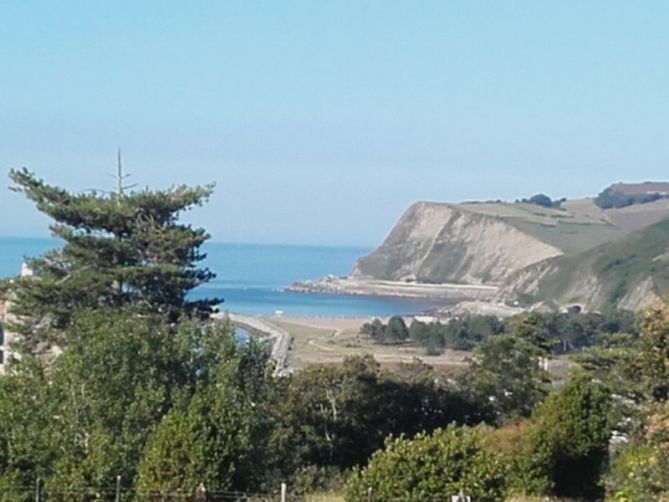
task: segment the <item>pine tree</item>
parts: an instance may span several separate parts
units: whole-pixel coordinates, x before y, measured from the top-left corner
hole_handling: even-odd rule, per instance
[[[53,250],[40,257],[30,259],[28,263],[35,276],[18,279],[12,285],[14,303],[13,312],[19,320],[16,327],[29,342],[39,341],[50,328],[61,330],[68,326],[74,312],[81,309],[128,308],[140,313],[163,315],[172,322],[183,315],[207,317],[221,300],[217,298],[191,299],[187,293],[216,276],[209,268],[196,266],[207,256],[199,249],[209,236],[205,230],[177,222],[180,213],[203,204],[213,192],[213,185],[192,187],[180,186],[164,190],[119,191],[111,194],[94,191],[73,194],[62,188],[50,185],[25,169],[11,171],[12,190],[22,193],[35,204],[38,210],[52,219],[51,232],[65,243],[62,248]]]

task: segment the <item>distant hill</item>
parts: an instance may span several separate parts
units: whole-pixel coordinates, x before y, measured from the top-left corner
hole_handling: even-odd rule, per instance
[[[630,234],[620,239],[571,256],[562,256],[535,264],[517,273],[506,281],[498,299],[505,300],[521,300],[528,303],[542,303],[555,307],[577,303],[589,310],[600,309],[610,306],[635,310],[669,295],[669,218]]]
[[[412,205],[400,219],[382,245],[371,254],[359,260],[353,272],[353,276],[392,280],[413,280],[421,282],[452,282],[472,284],[501,284],[512,274],[532,264],[548,258],[582,251],[621,237],[624,233],[607,219],[605,214],[590,201],[564,202],[562,208],[551,208],[526,203],[476,202],[457,204],[422,202]]]
[[[669,183],[650,182],[637,184],[615,184],[605,189],[625,197],[638,198],[628,204],[606,208],[597,204],[597,198],[553,201],[542,194],[517,203],[495,202],[470,202],[454,204],[431,202],[419,202],[409,207],[382,244],[368,256],[359,259],[352,273],[353,277],[434,283],[490,284],[501,287],[502,298],[510,302],[518,299],[557,303],[576,300],[574,282],[597,292],[581,302],[596,309],[608,302],[632,306],[642,303],[641,297],[647,298],[663,294],[664,288],[655,284],[666,261],[648,262],[666,251],[661,251],[663,231],[669,236],[669,225],[665,221],[669,216]],[[635,273],[625,268],[603,266],[609,253],[626,263],[634,263]],[[583,277],[602,279],[602,285],[584,285]],[[634,249],[653,242],[653,248],[643,253],[635,253]],[[574,264],[582,262],[593,265],[587,272]],[[543,280],[549,276],[561,285],[553,287]],[[623,273],[629,278],[624,282],[616,282],[616,278]],[[649,193],[655,194],[653,200],[645,200]],[[565,273],[569,267],[583,274],[575,272]],[[609,286],[615,283],[615,291],[611,292]],[[647,228],[649,234],[637,234]]]

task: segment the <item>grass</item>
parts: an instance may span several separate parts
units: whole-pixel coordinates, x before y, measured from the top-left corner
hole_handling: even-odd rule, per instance
[[[446,350],[443,354],[432,356],[425,355],[425,348],[408,343],[397,345],[380,345],[375,343],[367,336],[358,334],[359,327],[366,320],[360,319],[357,323],[348,321],[345,329],[325,328],[317,324],[327,323],[327,321],[318,319],[299,321],[268,318],[267,321],[285,330],[293,336],[293,343],[289,356],[289,364],[297,369],[316,364],[340,364],[347,357],[370,354],[385,368],[391,370],[399,369],[402,364],[410,363],[418,359],[429,365],[442,374],[453,376],[465,370],[469,364],[466,360],[471,356],[471,352],[465,351]],[[549,365],[549,373],[554,381],[563,381],[573,366],[569,356],[558,356],[551,359]]]
[[[313,320],[314,326],[306,325],[311,321],[278,320],[270,317],[267,321],[285,330],[293,336],[293,343],[289,358],[289,364],[299,369],[312,364],[339,364],[347,357],[370,354],[384,367],[392,368],[404,363],[410,363],[418,358],[439,370],[446,371],[460,370],[468,365],[464,360],[470,354],[462,351],[447,351],[443,354],[435,356],[425,356],[423,348],[409,343],[398,345],[380,345],[375,343],[367,336],[358,334],[359,328],[366,320],[362,319],[356,324],[338,330],[334,325],[331,330],[315,324],[327,322],[317,319]]]
[[[618,239],[623,236],[623,232],[612,225],[595,222],[577,222],[560,219],[559,221],[553,220],[553,224],[549,225],[528,221],[519,220],[515,221],[507,220],[515,227],[544,242],[559,248],[568,254],[578,253]]]
[[[338,493],[316,493],[312,494],[307,494],[304,498],[304,502],[343,502],[344,498],[342,494]]]
[[[662,296],[669,293],[669,268],[665,257],[669,244],[669,218],[614,242],[597,247],[574,256],[565,256],[554,259],[559,271],[546,277],[541,281],[538,299],[564,301],[571,300],[574,304],[585,299],[573,289],[585,278],[595,277],[600,287],[600,294],[591,308],[601,308],[615,304],[645,280],[651,277],[658,294]]]

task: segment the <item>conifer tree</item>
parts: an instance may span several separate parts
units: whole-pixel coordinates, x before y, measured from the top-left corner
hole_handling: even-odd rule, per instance
[[[28,262],[35,276],[18,279],[12,286],[14,302],[13,312],[19,320],[16,328],[25,335],[27,341],[38,341],[49,328],[63,329],[68,326],[74,312],[81,309],[128,308],[137,312],[163,315],[171,322],[183,315],[207,317],[221,300],[217,298],[192,299],[187,295],[192,289],[216,277],[208,268],[196,266],[207,256],[199,248],[210,237],[204,229],[192,227],[178,222],[179,213],[203,204],[213,192],[213,185],[192,187],[179,186],[164,190],[137,190],[130,192],[119,191],[111,194],[95,191],[73,193],[59,187],[50,185],[25,169],[11,171],[12,190],[19,192],[35,203],[38,210],[52,219],[51,232],[64,242],[62,248],[53,250]]]

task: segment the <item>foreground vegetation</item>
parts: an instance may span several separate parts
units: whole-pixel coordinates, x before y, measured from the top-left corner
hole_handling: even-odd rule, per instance
[[[128,501],[192,493],[202,484],[213,492],[268,492],[287,481],[293,494],[337,490],[350,502],[365,500],[371,488],[376,501],[420,501],[464,492],[478,501],[496,501],[518,496],[554,496],[588,500],[660,500],[669,494],[669,310],[657,306],[638,317],[638,333],[623,333],[627,320],[601,334],[602,344],[581,343],[577,328],[590,317],[565,325],[556,337],[548,336],[544,324],[531,315],[515,318],[479,340],[470,365],[458,379],[447,379],[420,363],[403,365],[391,374],[370,357],[354,357],[337,366],[311,366],[293,375],[276,377],[265,345],[239,342],[230,323],[208,319],[213,300],[190,304],[185,293],[212,275],[195,267],[206,233],[177,225],[176,214],[191,204],[168,193],[97,195],[76,201],[25,173],[15,179],[34,201],[34,189],[58,195],[48,207],[60,234],[67,237],[65,248],[38,263],[38,277],[4,285],[21,315],[15,324],[30,342],[18,345],[21,357],[9,362],[6,374],[0,378],[0,500],[15,502],[35,500],[31,488],[38,478],[55,501],[115,500],[112,488],[118,479]],[[539,361],[564,348],[578,350],[578,369],[557,389]],[[398,319],[383,328],[383,344],[414,336]],[[145,253],[140,261],[135,249],[180,242],[173,253]],[[90,275],[101,277],[100,284],[80,291],[68,282],[95,283]],[[123,230],[116,233],[99,221],[114,221]],[[136,217],[159,207],[162,217]],[[41,296],[45,299],[36,313],[29,308]],[[65,208],[75,203],[80,220]],[[157,295],[163,286],[168,296]]]

